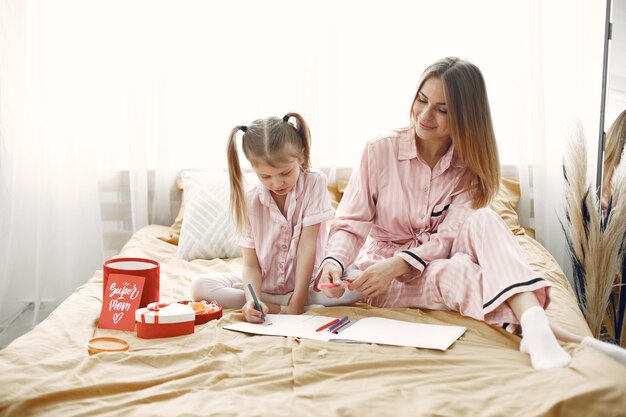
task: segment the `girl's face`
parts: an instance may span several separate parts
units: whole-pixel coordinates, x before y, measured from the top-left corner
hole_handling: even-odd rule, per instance
[[[273,196],[285,196],[293,189],[299,177],[300,171],[300,162],[298,158],[288,158],[286,162],[278,163],[280,164],[269,165],[263,162],[259,162],[253,164],[253,168],[259,178],[262,185],[270,191]]]
[[[413,105],[413,112],[415,124],[415,130],[417,137],[423,140],[449,140],[449,135],[448,116],[447,109],[442,81],[438,78],[431,77],[424,82]]]

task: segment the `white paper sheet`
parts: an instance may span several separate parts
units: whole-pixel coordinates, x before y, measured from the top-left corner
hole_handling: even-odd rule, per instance
[[[466,331],[466,327],[458,326],[438,325],[415,323],[376,317],[365,318],[358,320],[353,324],[337,334],[324,330],[318,332],[315,330],[336,318],[332,317],[301,315],[270,315],[266,315],[266,324],[256,324],[244,322],[225,326],[225,329],[261,335],[288,336],[326,341],[375,343],[386,345],[409,346],[419,348],[437,349],[445,351]]]

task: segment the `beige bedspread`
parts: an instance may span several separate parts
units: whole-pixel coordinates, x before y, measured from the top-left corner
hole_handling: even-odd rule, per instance
[[[42,323],[0,352],[0,416],[11,416],[243,416],[402,416],[626,416],[626,368],[588,348],[577,345],[565,345],[573,360],[566,369],[536,371],[531,368],[528,356],[519,352],[519,337],[452,312],[425,311],[414,309],[378,309],[363,305],[313,310],[308,313],[340,317],[347,314],[352,318],[376,316],[416,322],[467,326],[467,332],[445,352],[414,348],[359,344],[330,343],[281,337],[255,336],[223,330],[225,324],[242,320],[239,310],[227,311],[223,319],[196,326],[194,334],[175,338],[146,340],[137,338],[134,333],[97,329],[102,297],[102,274],[98,270],[94,276],[67,299]],[[175,258],[176,247],[154,238],[168,229],[161,226],[148,226],[138,232],[124,248],[122,255],[146,257],[158,260],[167,279],[162,284],[162,297],[187,298],[187,288],[193,276],[202,272],[235,270],[240,267],[239,260],[185,261]],[[554,284],[549,315],[571,331],[589,333],[564,276],[550,255],[537,242],[522,234],[518,238],[533,267]],[[95,335],[114,335],[126,339],[131,345],[130,352],[87,355],[84,343]]]

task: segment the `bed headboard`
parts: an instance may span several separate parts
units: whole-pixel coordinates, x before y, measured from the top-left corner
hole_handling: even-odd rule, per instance
[[[138,228],[134,225],[148,224],[154,217],[155,170],[149,170],[143,178],[133,174],[128,170],[105,171],[99,177],[99,192],[103,233],[103,241],[105,256],[108,259],[117,254]],[[180,209],[182,195],[176,184],[177,174],[173,174],[169,194],[170,218],[161,222],[171,226]],[[147,185],[141,189],[147,189],[147,193],[135,193],[135,198],[138,202],[148,208],[144,219],[134,219],[131,208],[131,200],[133,195],[132,186],[136,181]]]
[[[103,240],[106,256],[110,257],[116,255],[138,227],[133,226],[153,222],[148,219],[154,219],[153,207],[155,187],[155,171],[151,170],[144,176],[126,170],[120,171],[109,171],[102,174],[99,183],[99,193],[101,204],[101,216],[103,224]],[[182,194],[176,184],[177,174],[173,174],[169,191],[169,197],[170,217],[159,222],[168,225],[173,223],[180,209]],[[522,225],[533,227],[534,223],[533,199],[524,196],[532,195],[532,192],[523,192],[517,208],[519,218]],[[135,202],[148,208],[144,219],[134,219],[130,206],[133,187],[130,185],[136,183],[148,185],[140,189],[147,189],[147,195],[135,193]],[[321,170],[327,175],[329,185],[336,185],[338,180],[347,182],[352,172],[352,167],[338,167],[334,168],[322,167]],[[505,165],[501,169],[503,177],[519,177],[519,171],[517,166]],[[528,182],[532,189],[532,171],[529,169]]]

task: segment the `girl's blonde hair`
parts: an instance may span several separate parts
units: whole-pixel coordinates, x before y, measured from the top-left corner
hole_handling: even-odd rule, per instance
[[[602,186],[603,191],[602,195],[608,199],[612,192],[611,182],[616,168],[619,165],[626,141],[626,109],[615,120],[609,129],[606,135],[606,145],[604,158]]]
[[[227,156],[231,189],[230,198],[230,211],[235,221],[238,231],[242,232],[247,222],[248,216],[245,195],[245,187],[243,175],[239,161],[236,139],[238,131],[243,131],[242,142],[242,149],[246,158],[254,165],[260,162],[275,167],[277,163],[286,162],[291,158],[298,158],[302,170],[307,170],[310,166],[310,145],[311,141],[309,128],[303,116],[294,112],[289,112],[282,118],[273,117],[255,120],[248,126],[241,125],[233,128],[230,134],[227,147]],[[290,117],[295,119],[295,125],[289,122]]]
[[[496,141],[492,123],[485,82],[481,72],[475,65],[456,57],[447,57],[436,62],[427,68],[422,75],[411,108],[411,124],[409,128],[415,137],[415,116],[413,110],[425,80],[436,77],[442,81],[448,113],[450,134],[456,155],[468,168],[460,180],[460,186],[464,189],[470,189],[475,207],[481,207],[486,206],[498,191],[500,179],[500,166]]]

